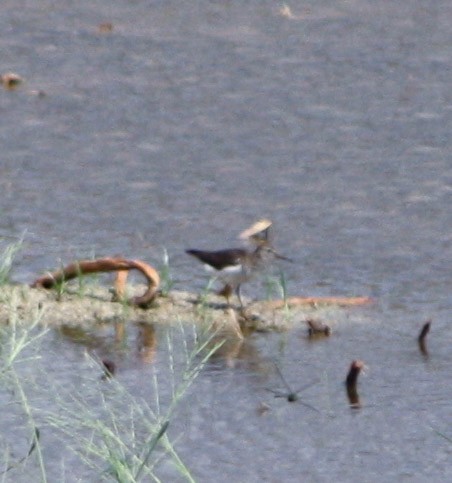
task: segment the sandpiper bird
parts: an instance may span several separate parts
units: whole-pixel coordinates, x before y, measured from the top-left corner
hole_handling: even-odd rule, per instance
[[[227,285],[217,294],[225,296],[228,302],[231,295],[234,290],[243,309],[243,305],[240,292],[241,285],[252,278],[255,273],[265,268],[270,262],[276,258],[291,261],[290,259],[279,254],[267,243],[260,243],[254,251],[250,251],[240,248],[225,249],[216,251],[207,251],[191,249],[185,251],[204,263],[207,270],[216,274]]]

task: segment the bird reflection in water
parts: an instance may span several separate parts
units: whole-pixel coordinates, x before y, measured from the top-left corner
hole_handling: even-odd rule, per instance
[[[217,344],[221,343],[221,345],[212,355],[208,361],[212,363],[216,363],[220,360],[224,361],[225,365],[230,368],[234,368],[239,361],[244,361],[249,365],[255,368],[259,366],[259,362],[260,358],[259,353],[253,345],[244,338],[232,337],[223,331],[219,331],[209,342],[209,348],[213,348]]]

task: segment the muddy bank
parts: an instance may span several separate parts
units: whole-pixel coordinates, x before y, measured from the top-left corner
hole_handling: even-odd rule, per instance
[[[177,322],[198,323],[206,323],[228,327],[235,332],[238,325],[244,328],[249,328],[261,331],[278,330],[287,330],[305,321],[312,313],[321,311],[321,304],[312,302],[306,299],[304,304],[287,307],[279,301],[247,301],[244,317],[238,310],[232,310],[225,304],[224,299],[213,294],[201,295],[179,291],[172,291],[168,296],[159,296],[146,310],[129,304],[112,300],[112,291],[107,287],[89,284],[81,289],[77,286],[67,288],[64,293],[40,288],[32,288],[26,285],[5,285],[0,288],[0,323],[8,323],[13,319],[31,323],[38,318],[42,324],[49,326],[73,325],[88,328],[97,323],[103,323],[123,321],[132,322],[169,324]],[[144,285],[128,286],[128,296],[143,293]]]

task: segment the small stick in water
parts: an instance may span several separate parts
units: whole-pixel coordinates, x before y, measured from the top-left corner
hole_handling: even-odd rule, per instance
[[[356,408],[361,407],[359,395],[357,391],[357,382],[360,371],[365,367],[363,361],[357,360],[353,360],[350,367],[346,380],[346,386],[348,398],[350,403],[351,407]]]
[[[424,356],[428,356],[428,351],[426,347],[426,337],[430,330],[431,324],[431,320],[428,320],[423,326],[419,334],[418,339],[419,348],[421,352]]]

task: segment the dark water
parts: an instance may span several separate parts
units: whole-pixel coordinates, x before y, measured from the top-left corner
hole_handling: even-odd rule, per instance
[[[432,427],[451,435],[450,347],[452,186],[451,133],[452,127],[452,5],[445,1],[322,1],[290,4],[294,19],[279,15],[279,2],[201,1],[19,2],[4,1],[0,23],[1,70],[19,73],[27,81],[17,92],[0,91],[0,236],[6,245],[26,231],[25,244],[14,268],[14,280],[27,283],[40,273],[77,258],[119,254],[159,265],[166,247],[177,288],[198,290],[206,284],[200,267],[183,253],[185,247],[222,248],[237,242],[236,235],[262,215],[274,221],[276,247],[298,261],[285,269],[290,294],[325,295],[370,295],[378,299],[374,308],[324,312],[334,325],[334,338],[316,344],[305,341],[301,327],[289,335],[254,335],[242,344],[243,356],[232,365],[217,361],[199,378],[189,406],[179,416],[184,435],[178,449],[199,481],[312,481],[451,480],[451,444],[433,432]],[[275,399],[264,388],[279,384],[270,361],[278,360],[294,387],[321,376],[321,382],[307,391],[308,402],[320,408],[320,415],[305,406]],[[371,369],[360,382],[365,403],[361,411],[349,411],[341,384],[351,359],[362,358]],[[50,357],[60,365],[83,359],[80,345],[54,343]],[[434,320],[429,340],[430,359],[425,360],[417,349],[415,336],[427,318]],[[126,380],[141,379],[141,371],[131,361],[125,363]],[[261,400],[272,405],[263,417],[255,411]],[[113,23],[112,33],[98,33],[98,23]],[[255,283],[246,294],[261,297],[263,288]]]

